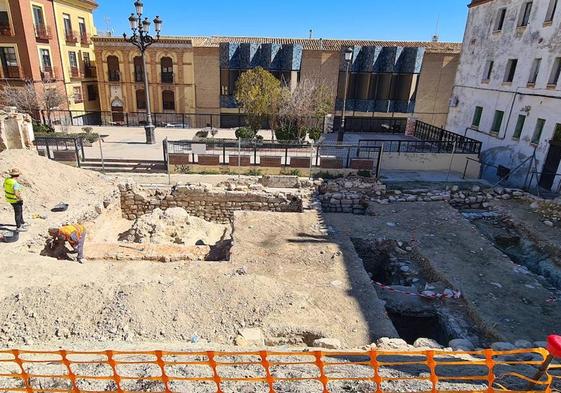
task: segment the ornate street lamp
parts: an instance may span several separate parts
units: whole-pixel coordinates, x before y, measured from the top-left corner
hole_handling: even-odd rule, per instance
[[[127,33],[123,34],[124,39],[138,48],[141,53],[144,76],[144,82],[146,101],[147,123],[145,126],[146,140],[146,144],[155,144],[155,126],[152,117],[147,69],[146,65],[145,52],[148,47],[159,40],[163,21],[157,16],[153,21],[156,33],[155,38],[150,35],[150,29],[151,23],[146,17],[142,21],[143,11],[143,4],[142,0],[138,0],[134,3],[136,14],[132,13],[128,19],[132,33],[132,37],[127,37]]]
[[[344,59],[346,67],[345,81],[345,85],[343,101],[343,107],[342,111],[341,124],[338,132],[337,141],[341,142],[344,140],[345,122],[346,105],[347,99],[348,87],[349,75],[350,67],[353,55],[353,49],[349,47],[345,50]]]

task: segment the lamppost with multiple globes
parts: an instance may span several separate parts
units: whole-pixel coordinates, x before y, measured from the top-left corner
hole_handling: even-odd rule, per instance
[[[349,74],[350,68],[351,63],[353,55],[353,51],[350,47],[345,50],[344,55],[344,59],[346,68],[345,81],[345,87],[344,92],[342,113],[341,122],[338,133],[337,140],[338,142],[342,142],[344,140],[345,122],[346,106],[348,91]]]
[[[133,12],[129,18],[130,25],[132,32],[132,36],[128,37],[126,33],[123,34],[125,41],[130,43],[137,47],[140,51],[143,65],[146,106],[147,120],[145,127],[146,139],[146,144],[155,144],[155,126],[152,118],[150,98],[148,78],[145,56],[145,52],[148,47],[159,40],[163,21],[157,16],[153,21],[156,34],[155,38],[150,35],[150,30],[151,22],[146,18],[142,19],[143,13],[143,4],[142,0],[138,0],[134,3],[136,15]]]

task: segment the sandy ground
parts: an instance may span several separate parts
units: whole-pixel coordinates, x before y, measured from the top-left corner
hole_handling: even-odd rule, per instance
[[[351,264],[337,244],[327,238],[318,214],[314,211],[302,214],[242,212],[235,218],[234,248],[231,262],[221,263],[197,262],[163,264],[146,262],[92,262],[85,265],[57,261],[32,255],[7,255],[0,277],[4,284],[0,289],[0,342],[5,346],[35,345],[70,346],[88,342],[98,347],[105,342],[189,342],[193,335],[218,344],[231,344],[241,327],[261,327],[271,344],[301,344],[320,337],[338,337],[346,348],[370,344],[376,337],[396,335],[358,259]]]
[[[396,205],[381,205],[377,208],[375,217],[355,217],[351,220],[348,215],[338,214],[325,214],[326,222],[340,237],[383,238],[416,243],[417,251],[430,261],[431,265],[439,271],[440,275],[456,289],[461,290],[466,301],[482,328],[495,335],[497,339],[514,342],[519,339],[528,339],[532,341],[544,340],[547,336],[558,329],[561,318],[561,306],[547,301],[555,294],[544,287],[538,277],[514,264],[490,243],[480,235],[479,231],[455,210],[445,203],[408,203]]]

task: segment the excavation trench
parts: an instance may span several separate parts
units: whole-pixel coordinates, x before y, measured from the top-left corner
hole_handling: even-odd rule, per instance
[[[552,259],[550,255],[542,250],[529,238],[516,228],[514,224],[506,217],[495,213],[483,211],[465,211],[461,213],[471,221],[481,234],[493,244],[496,248],[509,257],[512,262],[526,269],[537,276],[544,286],[561,290],[561,267]]]
[[[433,272],[426,262],[422,263],[413,249],[406,244],[389,240],[377,241],[353,238],[353,243],[358,254],[362,259],[366,271],[372,280],[378,295],[385,303],[386,310],[400,337],[411,345],[419,338],[429,338],[446,347],[451,339],[466,339],[477,345],[482,345],[486,342],[484,336],[469,317],[469,313],[463,299],[454,297],[455,291],[449,284],[439,280],[438,275]],[[438,299],[434,296],[445,294],[451,297]]]

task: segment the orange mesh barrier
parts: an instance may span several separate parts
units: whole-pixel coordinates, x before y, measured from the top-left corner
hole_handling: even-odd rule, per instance
[[[30,351],[8,350],[0,351],[0,392],[96,392],[107,391],[123,393],[142,392],[207,392],[211,393],[248,392],[278,393],[291,392],[319,393],[342,392],[444,392],[451,391],[490,392],[499,391],[520,392],[529,391],[552,392],[555,382],[561,378],[561,365],[554,364],[540,381],[532,380],[549,353],[544,349],[522,349],[513,351],[499,352],[490,350],[467,352],[426,351],[406,352],[371,351],[363,352],[279,352],[269,351],[247,352],[169,352],[157,351],[137,352],[115,351],[88,352],[70,351]]]

